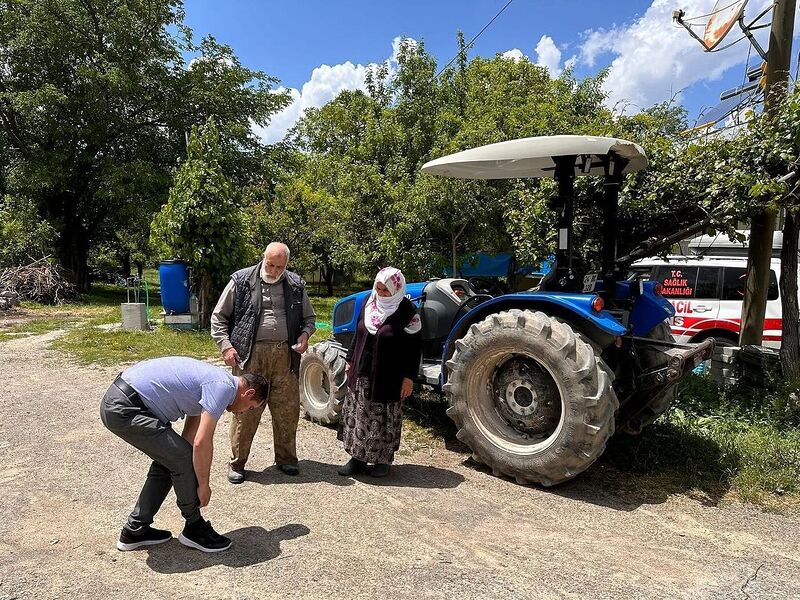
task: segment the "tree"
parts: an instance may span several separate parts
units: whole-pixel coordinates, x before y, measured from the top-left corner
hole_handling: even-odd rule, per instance
[[[259,163],[261,148],[252,131],[252,123],[266,125],[271,115],[288,103],[287,93],[273,94],[270,89],[275,80],[262,73],[244,68],[229,48],[208,37],[195,47],[189,29],[184,26],[181,0],[130,1],[100,0],[0,0],[0,137],[8,145],[0,155],[0,184],[9,192],[30,197],[37,203],[40,214],[58,231],[58,258],[73,274],[82,291],[89,288],[87,261],[91,246],[127,226],[119,217],[130,214],[134,223],[142,221],[139,211],[121,211],[126,205],[157,207],[166,198],[170,170],[185,152],[186,132],[212,115],[220,125],[224,167],[236,178],[244,178]],[[184,53],[198,55],[186,68]]]
[[[257,252],[246,240],[245,224],[231,187],[220,165],[223,155],[220,146],[220,133],[212,119],[203,127],[193,127],[188,144],[187,159],[179,168],[167,202],[153,219],[151,231],[151,245],[161,258],[184,259],[192,265],[193,289],[198,295],[201,324],[208,326],[213,305],[231,272],[254,260]]]
[[[250,238],[256,247],[263,247],[268,241],[281,241],[287,244],[291,251],[291,266],[303,274],[320,270],[326,284],[326,289],[329,296],[333,294],[334,273],[338,270],[352,270],[357,263],[348,242],[348,231],[341,228],[342,224],[347,222],[346,203],[337,202],[325,189],[312,186],[301,178],[291,178],[277,184],[274,196],[254,201],[250,206],[251,224]]]
[[[50,255],[55,234],[52,228],[46,221],[42,221],[37,212],[35,204],[26,198],[6,196],[0,196],[0,268],[30,263]]]
[[[367,272],[390,263],[403,267],[411,277],[439,276],[444,265],[456,263],[464,252],[518,249],[541,254],[551,238],[549,222],[521,223],[520,202],[541,184],[533,181],[517,184],[505,182],[458,182],[420,175],[420,167],[429,159],[466,148],[517,137],[558,133],[594,132],[611,115],[602,105],[601,77],[577,81],[569,71],[553,80],[545,69],[526,60],[516,61],[498,56],[492,59],[477,58],[468,63],[464,52],[456,69],[447,69],[437,80],[435,63],[422,44],[405,39],[400,46],[397,71],[393,72],[383,65],[368,73],[366,91],[345,92],[323,107],[307,111],[293,132],[291,143],[306,156],[297,174],[316,190],[323,189],[339,204],[349,207],[340,214],[348,220],[339,226],[352,240],[346,247],[359,249],[358,267]],[[516,234],[509,235],[509,223]]]

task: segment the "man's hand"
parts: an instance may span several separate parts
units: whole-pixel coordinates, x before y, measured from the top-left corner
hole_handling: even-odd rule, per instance
[[[198,486],[197,491],[198,496],[200,503],[201,508],[206,506],[209,504],[211,496],[211,490],[210,485],[207,484]]]
[[[226,349],[223,353],[223,357],[224,363],[228,366],[232,367],[237,366],[240,359],[238,354],[234,347]]]
[[[408,378],[404,378],[402,384],[400,394],[400,398],[404,399],[408,397],[412,394],[413,390],[413,381]]]
[[[301,333],[297,340],[297,343],[291,348],[296,352],[302,354],[307,350],[308,346],[308,336],[306,332]]]

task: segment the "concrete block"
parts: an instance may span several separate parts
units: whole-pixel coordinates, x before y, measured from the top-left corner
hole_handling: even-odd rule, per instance
[[[146,305],[143,303],[121,303],[122,319],[122,328],[128,330],[148,330],[149,328],[146,311]]]
[[[199,317],[197,314],[189,313],[185,313],[181,314],[169,314],[171,315],[164,314],[164,322],[166,326],[172,329],[191,330],[199,327]]]

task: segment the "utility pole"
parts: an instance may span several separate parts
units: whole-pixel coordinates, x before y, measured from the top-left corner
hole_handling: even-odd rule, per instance
[[[746,287],[741,319],[740,345],[761,345],[762,341],[768,289],[773,237],[777,212],[775,208],[768,208],[753,216],[751,223],[748,256]],[[790,69],[793,29],[796,5],[796,0],[776,0],[773,10],[768,50],[765,92],[765,110],[769,119],[775,118],[786,95]]]

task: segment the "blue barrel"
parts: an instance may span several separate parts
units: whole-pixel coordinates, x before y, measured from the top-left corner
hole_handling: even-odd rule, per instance
[[[166,260],[160,262],[159,271],[162,304],[167,314],[174,314],[189,313],[190,307],[190,293],[188,277],[188,266],[186,262],[179,260]]]

